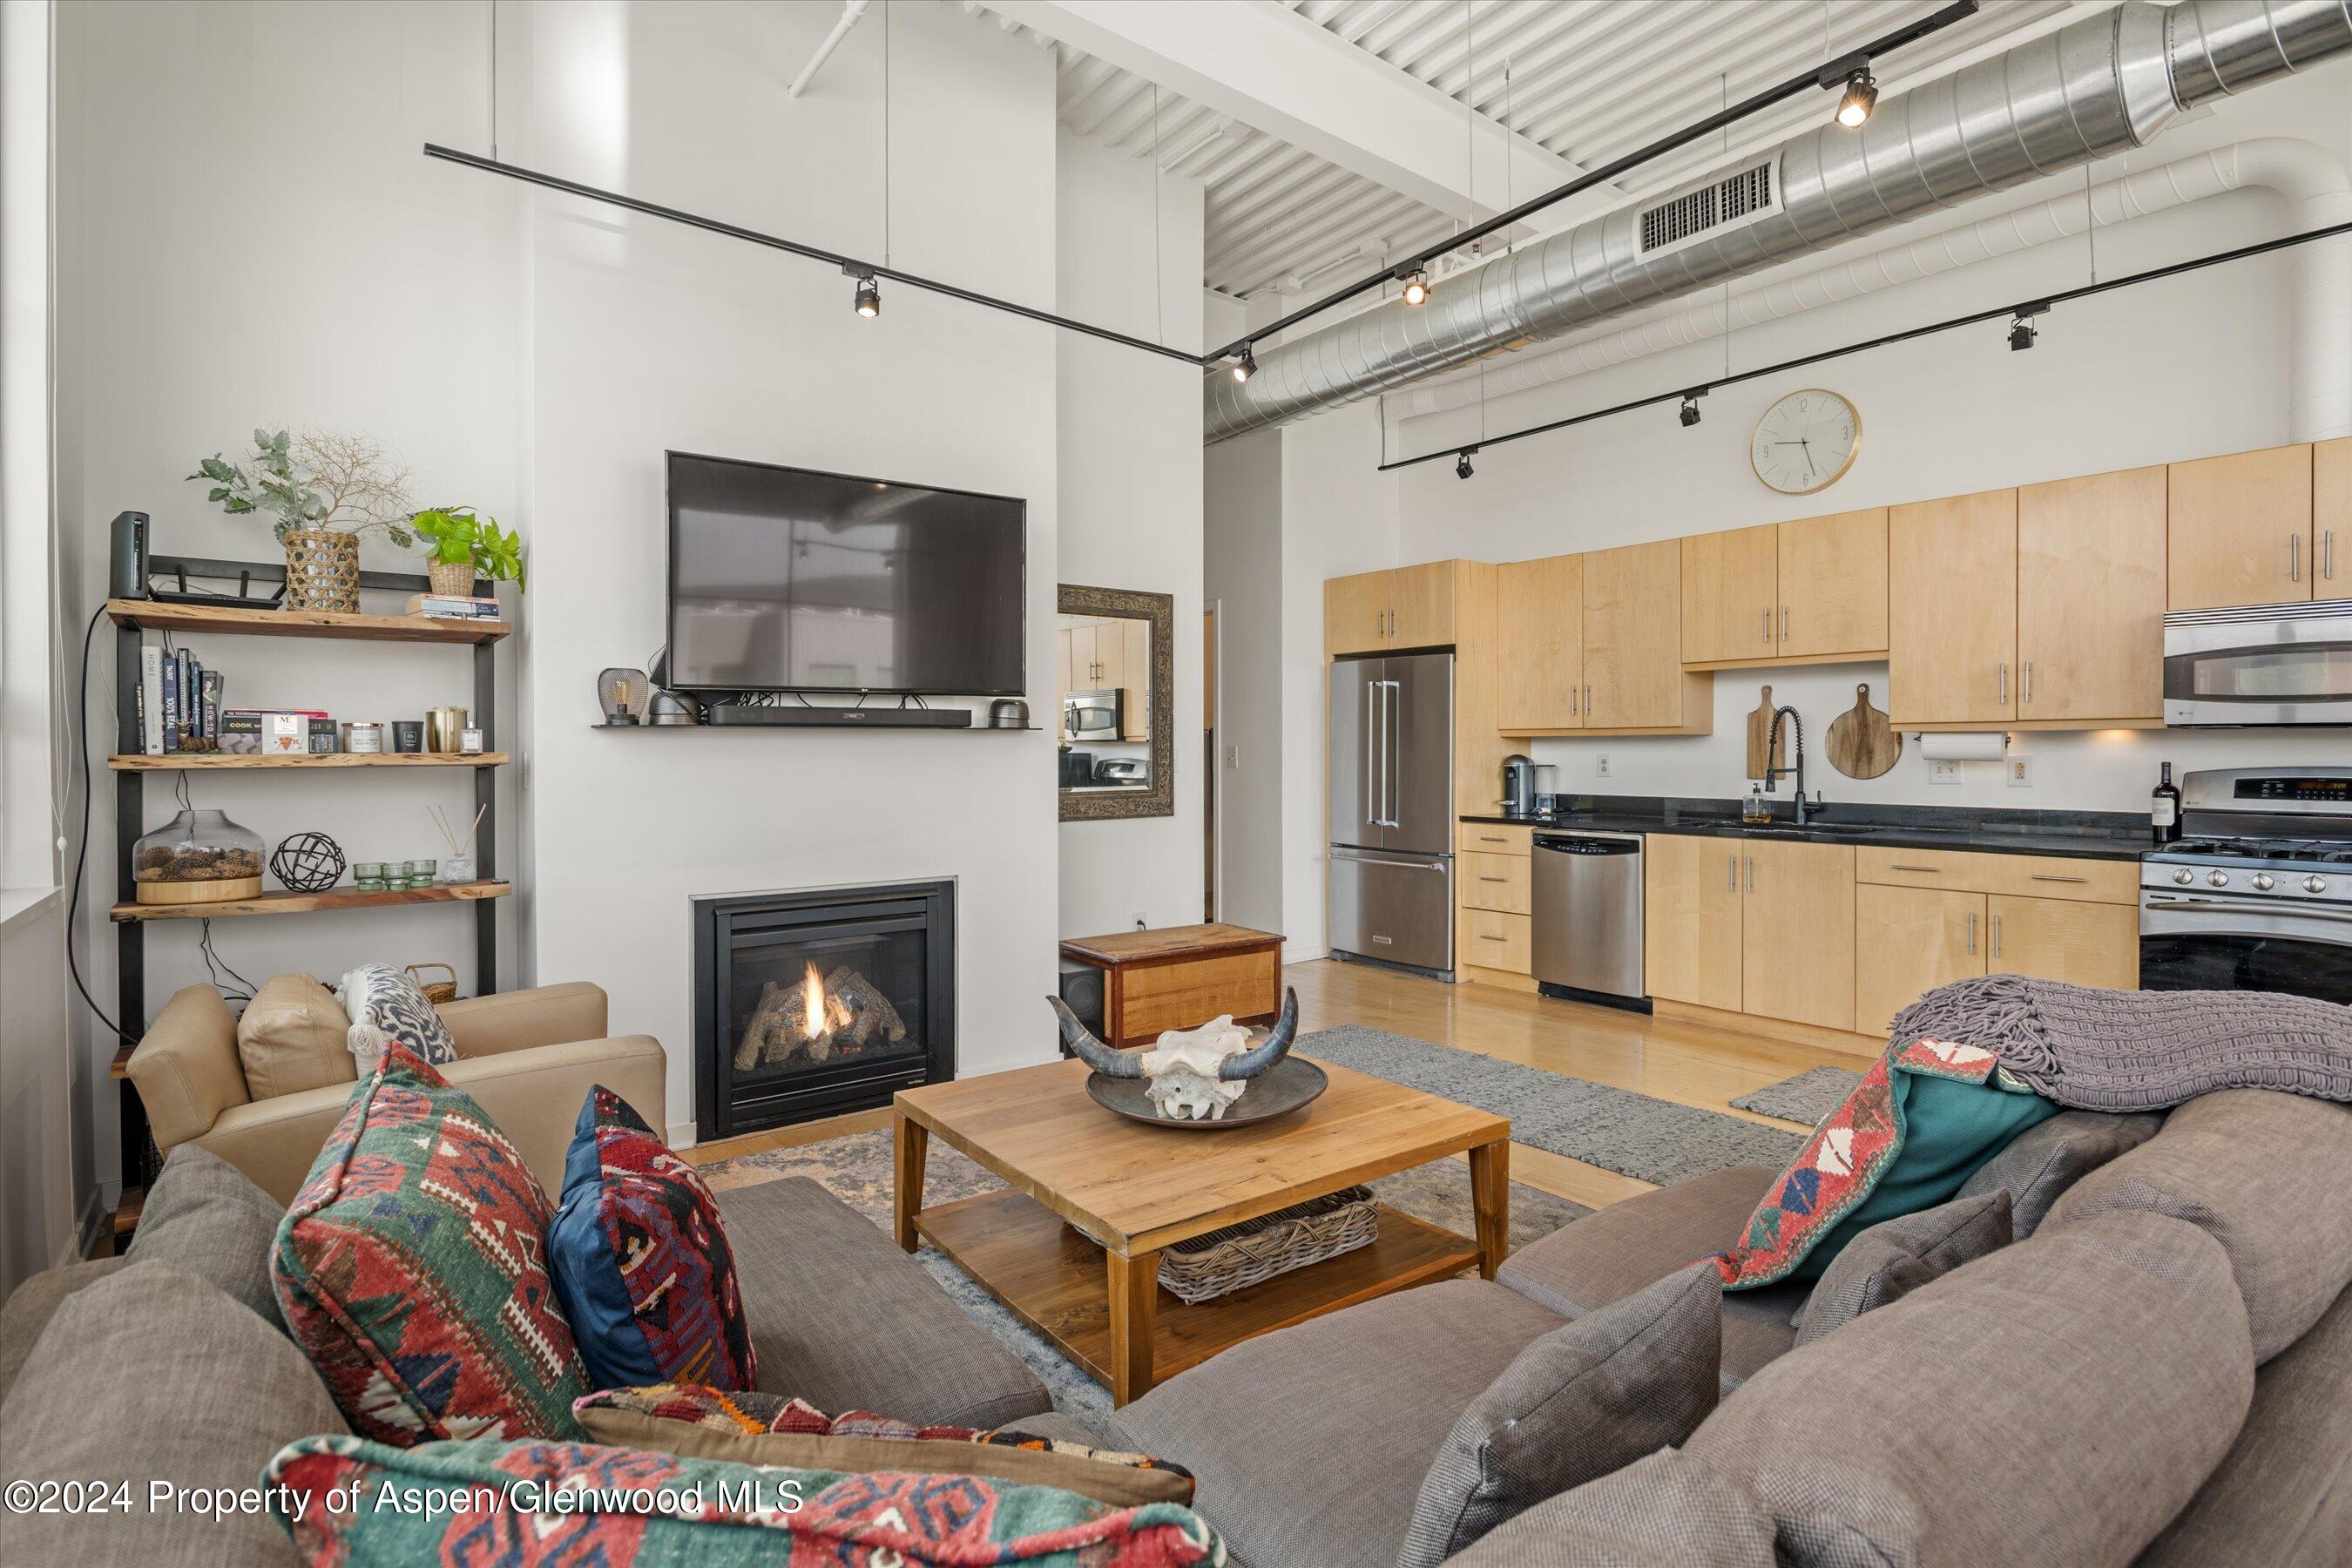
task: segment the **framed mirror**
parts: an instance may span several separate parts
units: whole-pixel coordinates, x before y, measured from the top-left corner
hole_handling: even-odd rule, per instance
[[[1056,737],[1061,821],[1173,816],[1172,595],[1062,584],[1058,591],[1055,654],[1055,694],[1050,722]]]

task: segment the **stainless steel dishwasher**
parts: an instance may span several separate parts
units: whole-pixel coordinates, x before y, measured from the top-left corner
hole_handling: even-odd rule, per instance
[[[1643,846],[1639,835],[1576,831],[1532,835],[1530,968],[1539,984],[1633,1002],[1643,998]]]

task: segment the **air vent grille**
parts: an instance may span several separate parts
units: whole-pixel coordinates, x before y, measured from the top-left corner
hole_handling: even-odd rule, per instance
[[[1767,161],[1711,184],[1675,196],[1641,214],[1641,247],[1644,254],[1670,248],[1728,223],[1768,210],[1772,205],[1772,163]]]

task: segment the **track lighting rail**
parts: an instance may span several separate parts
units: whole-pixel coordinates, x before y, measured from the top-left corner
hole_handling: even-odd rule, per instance
[[[1546,434],[1661,404],[1682,403],[1684,426],[1696,424],[1695,399],[1718,389],[1990,321],[2029,323],[2061,304],[2298,246],[2352,235],[2352,222],[2345,222],[2048,294],[2026,302],[1990,308],[1717,378],[1702,385],[1659,393],[1503,434],[1480,436],[1479,440],[1378,464],[1377,471],[1385,472],[1457,457],[1457,474],[1465,479],[1467,456],[1487,447]]]

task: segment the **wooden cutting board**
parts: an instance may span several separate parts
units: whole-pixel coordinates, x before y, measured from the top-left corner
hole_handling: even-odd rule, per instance
[[[1757,780],[1766,777],[1767,758],[1765,751],[1769,734],[1772,715],[1776,708],[1770,685],[1763,685],[1759,705],[1747,717],[1746,752],[1747,777]],[[1776,767],[1785,765],[1790,728],[1784,723],[1782,734],[1774,745],[1769,765]]]
[[[1858,686],[1855,707],[1839,716],[1830,726],[1825,742],[1825,752],[1832,764],[1847,776],[1858,779],[1876,778],[1889,771],[1899,758],[1901,737],[1892,730],[1888,716],[1872,706],[1866,682]]]

